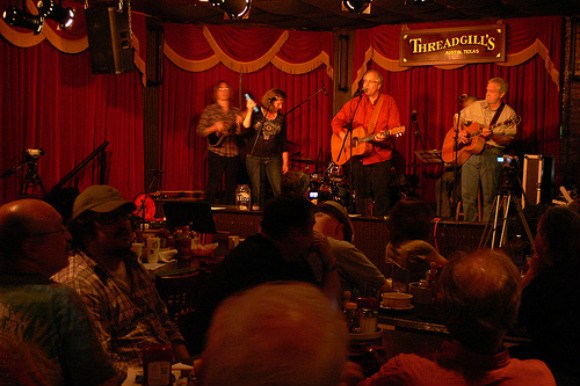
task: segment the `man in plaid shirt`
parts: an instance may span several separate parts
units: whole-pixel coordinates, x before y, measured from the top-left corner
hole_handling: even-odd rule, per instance
[[[69,259],[69,265],[54,276],[54,280],[70,286],[80,294],[88,309],[94,323],[102,345],[118,369],[125,370],[129,367],[142,367],[141,349],[151,344],[171,345],[178,361],[187,361],[190,357],[178,328],[169,318],[166,307],[155,288],[154,283],[147,272],[139,263],[130,249],[132,237],[131,213],[135,208],[134,204],[124,199],[116,189],[107,185],[93,185],[81,193],[74,202],[72,219],[69,228],[73,237],[72,241],[75,252]]]

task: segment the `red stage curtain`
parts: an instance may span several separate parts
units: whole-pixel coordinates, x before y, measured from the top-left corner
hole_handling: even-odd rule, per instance
[[[107,139],[110,143],[107,148],[110,169],[108,173],[109,182],[117,187],[128,197],[143,189],[143,118],[140,76],[138,72],[122,75],[92,75],[88,52],[76,55],[64,55],[46,42],[25,49],[14,46],[0,38],[0,72],[2,76],[0,98],[0,131],[2,138],[0,145],[0,172],[20,162],[25,148],[43,148],[47,154],[39,159],[39,174],[47,191],[95,149]],[[1,180],[0,201],[15,199],[24,168],[15,175]],[[94,161],[77,176],[80,189],[98,181],[98,170]]]

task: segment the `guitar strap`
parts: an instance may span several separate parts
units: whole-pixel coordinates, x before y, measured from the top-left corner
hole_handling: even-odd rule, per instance
[[[505,105],[504,103],[501,103],[497,110],[496,110],[495,114],[490,123],[490,127],[493,127],[497,122]]]
[[[380,94],[370,119],[367,132],[369,134],[373,134],[375,131],[376,126],[381,108],[384,100],[384,94]]]

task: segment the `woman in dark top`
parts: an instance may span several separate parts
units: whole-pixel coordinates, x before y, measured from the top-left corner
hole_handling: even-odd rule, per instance
[[[259,111],[254,111],[251,101],[247,103],[248,110],[243,122],[244,128],[248,130],[247,134],[249,138],[247,145],[246,167],[250,179],[252,192],[252,201],[254,205],[261,205],[263,190],[261,178],[261,172],[266,175],[274,196],[280,195],[282,175],[289,171],[289,159],[287,147],[287,141],[286,120],[284,115],[280,113],[286,98],[285,92],[277,88],[273,88],[266,92],[262,98]]]
[[[548,209],[539,220],[536,238],[536,254],[531,260],[529,269],[524,278],[519,322],[533,342],[533,355],[545,361],[552,371],[559,385],[580,385],[580,334],[577,323],[580,318],[580,285],[578,279],[578,274],[580,267],[580,215],[568,208],[559,206]]]

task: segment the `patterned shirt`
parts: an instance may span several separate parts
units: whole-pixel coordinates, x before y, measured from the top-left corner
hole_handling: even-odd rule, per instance
[[[56,281],[69,285],[78,292],[85,303],[94,322],[101,343],[117,367],[124,370],[129,367],[142,365],[141,348],[151,344],[169,344],[173,342],[183,342],[183,338],[177,327],[169,318],[166,307],[161,299],[149,274],[137,261],[129,258],[124,258],[130,288],[119,282],[106,270],[85,254],[81,252],[69,257],[69,266],[52,277]]]
[[[85,306],[77,294],[69,287],[49,281],[45,276],[27,274],[18,274],[6,275],[0,274],[0,385],[98,385],[113,377],[115,370],[102,349]]]
[[[223,157],[234,157],[239,155],[238,138],[235,136],[241,134],[241,129],[237,120],[237,116],[240,110],[235,107],[230,107],[228,112],[224,112],[222,108],[219,104],[215,103],[214,104],[207,106],[202,113],[197,129],[198,135],[208,137],[208,150]],[[203,131],[218,121],[224,121],[230,134],[224,138],[219,146],[212,146],[211,143],[216,143],[220,138],[214,133],[207,135]]]

